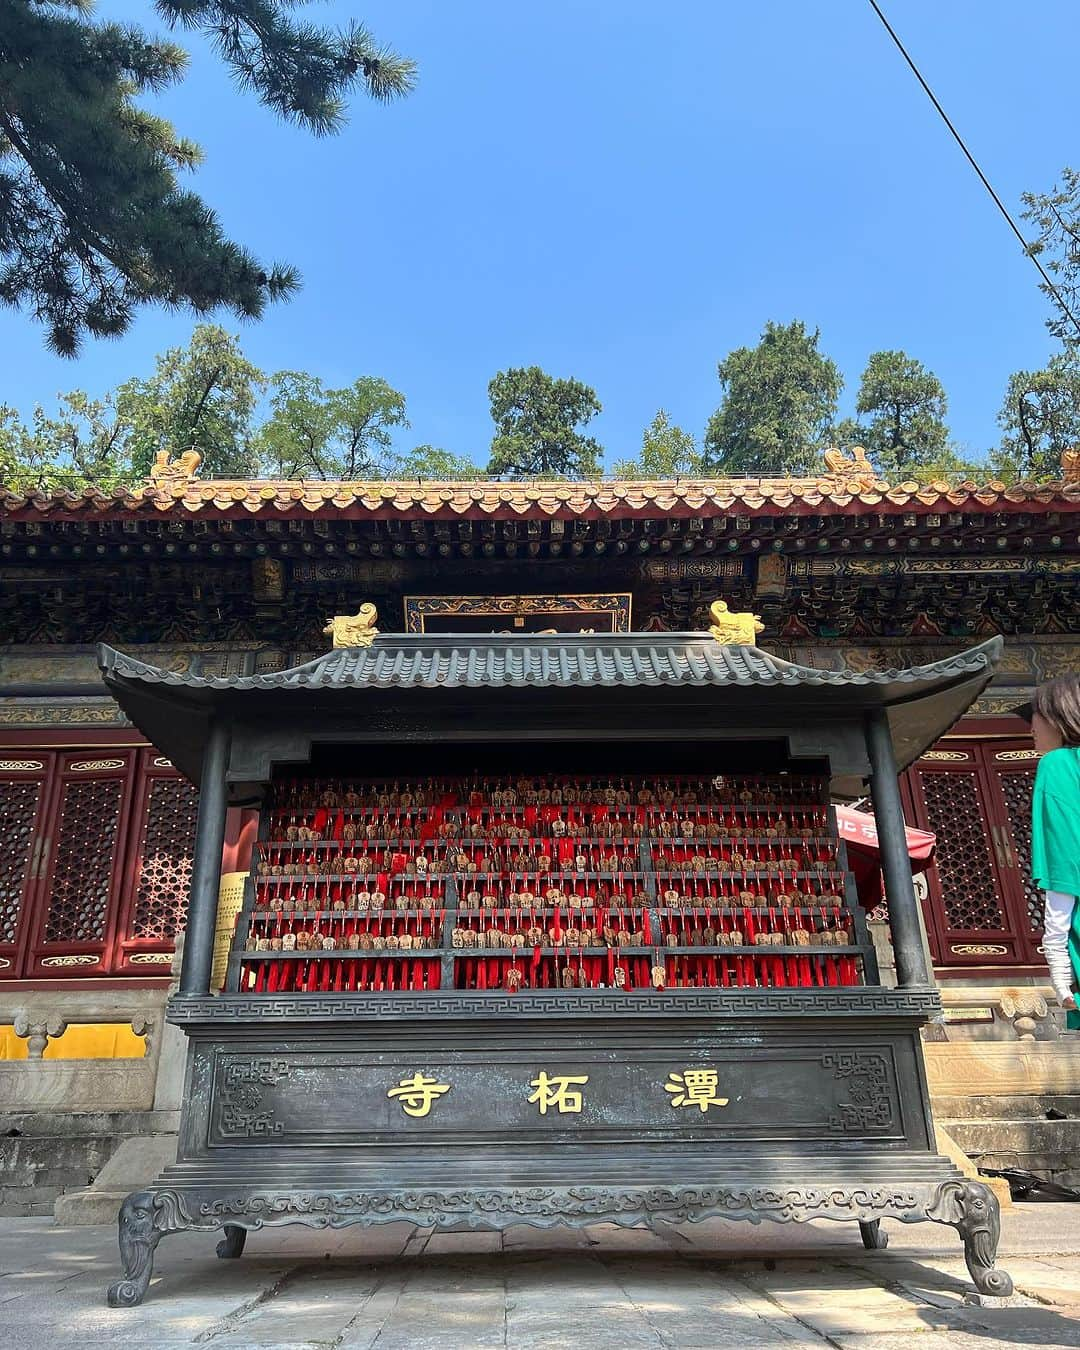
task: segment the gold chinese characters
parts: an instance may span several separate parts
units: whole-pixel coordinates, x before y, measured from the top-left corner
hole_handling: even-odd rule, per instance
[[[585,1098],[584,1090],[590,1081],[588,1074],[555,1073],[541,1070],[527,1084],[533,1091],[526,1098],[527,1103],[536,1106],[540,1115],[545,1116],[550,1111],[560,1114],[582,1114]],[[698,1108],[703,1115],[712,1107],[726,1107],[731,1099],[719,1095],[719,1070],[707,1067],[686,1067],[669,1072],[662,1089],[669,1094],[671,1108]],[[417,1071],[386,1092],[388,1099],[399,1102],[405,1115],[415,1118],[428,1117],[434,1104],[452,1088],[450,1084],[440,1082],[433,1076]]]
[[[703,1114],[712,1106],[727,1106],[729,1098],[716,1096],[719,1084],[718,1071],[704,1068],[695,1069],[687,1068],[680,1072],[672,1071],[665,1086],[665,1091],[672,1095],[671,1106],[676,1108],[697,1106]]]
[[[451,1085],[439,1083],[435,1078],[415,1072],[411,1078],[401,1080],[398,1085],[387,1092],[387,1098],[399,1100],[405,1114],[415,1118],[424,1117],[430,1113],[433,1102],[451,1090]]]
[[[559,1113],[580,1113],[582,1109],[583,1095],[571,1085],[583,1086],[588,1083],[588,1075],[550,1075],[543,1070],[531,1081],[530,1086],[536,1090],[527,1098],[528,1102],[538,1104],[540,1115],[545,1115],[550,1107],[554,1107]]]

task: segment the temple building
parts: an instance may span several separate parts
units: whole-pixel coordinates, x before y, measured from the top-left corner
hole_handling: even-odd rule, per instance
[[[332,618],[373,606],[382,634],[673,634],[707,632],[714,603],[761,618],[756,645],[771,657],[822,671],[882,672],[937,663],[1001,634],[1005,649],[993,682],[964,717],[902,774],[901,794],[909,825],[936,836],[935,860],[918,880],[928,953],[943,996],[944,1018],[924,1031],[927,1069],[937,1117],[981,1166],[1019,1165],[1079,1182],[1060,1139],[1051,1147],[1033,1121],[993,1132],[994,1112],[971,1098],[1046,1098],[1080,1091],[1080,1054],[1066,1038],[1041,955],[1041,898],[1028,877],[1030,796],[1036,761],[1027,726],[1013,712],[1038,682],[1080,667],[1080,478],[1037,484],[884,484],[858,462],[832,453],[820,476],[671,482],[424,483],[203,480],[195,456],[160,460],[147,484],[115,492],[4,494],[0,500],[0,1112],[20,1136],[0,1169],[0,1214],[47,1210],[132,1135],[169,1135],[179,1103],[178,1057],[163,1015],[190,878],[198,793],[172,761],[133,727],[100,679],[99,643],[176,676],[226,679],[287,671],[328,651]],[[223,887],[250,865],[251,820],[234,804],[226,825]],[[869,913],[879,961],[890,964],[884,907]],[[49,1133],[57,1112],[85,1123]]]

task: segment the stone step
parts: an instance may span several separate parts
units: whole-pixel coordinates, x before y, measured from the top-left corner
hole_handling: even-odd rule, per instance
[[[1014,1170],[1031,1173],[1043,1181],[1053,1182],[1080,1190],[1080,1167],[1076,1166],[1077,1158],[1075,1154],[1070,1157],[1060,1154],[1048,1154],[1002,1151],[975,1155],[974,1160],[977,1168],[995,1172]]]
[[[1071,1186],[1080,1186],[1080,1119],[1053,1121],[1035,1118],[1010,1117],[953,1120],[942,1123],[957,1144],[978,1168],[1001,1170],[1012,1168],[1032,1172],[1043,1178]]]
[[[992,1149],[1047,1153],[1071,1153],[1080,1161],[1080,1119],[1058,1120],[1006,1118],[1002,1119],[982,1118],[941,1122],[961,1148],[970,1155],[974,1152],[985,1152]]]
[[[1044,1119],[1047,1109],[1054,1108],[1063,1112],[1066,1116],[1080,1120],[1080,1095],[1043,1094],[1039,1095],[996,1095],[962,1096],[934,1095],[932,1103],[935,1118],[944,1124],[951,1121],[989,1118],[996,1119]]]
[[[44,1113],[5,1113],[0,1116],[0,1217],[18,1217],[51,1212],[57,1198],[68,1192],[80,1190],[90,1185],[125,1141],[149,1135],[163,1135],[176,1128],[176,1112]]]
[[[172,1133],[177,1130],[179,1113],[168,1111],[66,1112],[18,1112],[0,1111],[0,1138],[7,1136],[59,1137],[121,1134]]]
[[[124,1140],[93,1183],[84,1189],[69,1191],[57,1197],[52,1211],[58,1223],[69,1225],[88,1225],[114,1222],[126,1195],[148,1184],[162,1171],[176,1162],[177,1135],[162,1134],[128,1138]]]

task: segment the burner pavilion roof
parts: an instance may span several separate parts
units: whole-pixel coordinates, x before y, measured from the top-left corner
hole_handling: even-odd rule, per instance
[[[823,723],[860,722],[865,709],[885,709],[900,767],[906,767],[958,720],[991,680],[1005,645],[1000,637],[934,663],[891,671],[827,671],[788,662],[755,647],[719,644],[707,633],[600,635],[379,635],[369,647],[343,647],[292,669],[262,675],[209,678],[166,671],[102,645],[98,656],[105,684],[131,719],[192,781],[199,781],[202,748],[212,715],[267,726],[293,726],[305,717],[342,718],[358,727],[391,707],[417,707],[416,700],[444,710],[437,721],[439,740],[454,739],[456,717],[448,710],[460,703],[489,709],[497,699],[510,699],[524,729],[539,710],[575,706],[572,722],[586,732],[597,716],[613,716],[622,732],[636,739],[652,718],[666,726],[693,701],[700,735],[712,727],[786,726],[794,733]]]

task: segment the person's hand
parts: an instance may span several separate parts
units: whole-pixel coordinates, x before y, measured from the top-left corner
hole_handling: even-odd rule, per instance
[[[1068,1011],[1072,1011],[1077,1010],[1077,1003],[1075,997],[1070,994],[1060,1001],[1062,1008]]]

